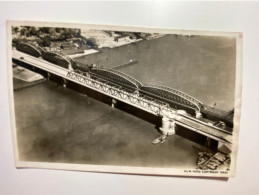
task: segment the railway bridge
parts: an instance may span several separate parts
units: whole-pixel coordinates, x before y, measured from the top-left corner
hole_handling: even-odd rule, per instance
[[[71,68],[59,66],[49,61],[25,53],[17,50],[12,50],[12,58],[13,62],[25,68],[29,69],[42,75],[47,78],[55,76],[55,81],[61,84],[65,87],[70,83],[75,84],[87,89],[91,89],[95,91],[108,96],[113,99],[112,103],[116,103],[116,101],[120,101],[139,109],[162,118],[162,125],[160,129],[163,135],[174,135],[176,126],[181,126],[218,142],[218,150],[231,152],[232,139],[232,132],[227,130],[220,126],[214,125],[212,121],[206,120],[202,118],[201,110],[203,105],[200,101],[178,90],[163,86],[151,85],[144,85],[131,76],[113,69],[101,68],[94,67],[87,73],[80,71],[76,71]],[[65,60],[69,62],[70,61],[66,56]]]

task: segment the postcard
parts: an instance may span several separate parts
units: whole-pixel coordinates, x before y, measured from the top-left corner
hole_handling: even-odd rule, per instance
[[[17,168],[39,168],[135,174],[222,177],[231,177],[235,176],[238,142],[242,81],[242,32],[221,32],[180,30],[117,26],[37,22],[7,21],[7,47],[9,90],[9,99],[12,123],[12,128],[15,162]]]

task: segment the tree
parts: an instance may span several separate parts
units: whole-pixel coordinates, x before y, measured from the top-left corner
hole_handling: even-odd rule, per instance
[[[56,35],[56,32],[54,28],[51,28],[49,31],[49,35],[51,36],[52,35]]]
[[[26,34],[27,29],[23,27],[20,31],[20,35],[23,36]]]
[[[45,46],[43,44],[44,41],[42,39],[38,39],[37,41],[36,39],[37,44],[41,47]]]
[[[41,33],[49,34],[50,28],[51,27],[43,27],[39,28],[39,31],[43,32]]]
[[[31,27],[30,30],[30,34],[34,36],[38,36],[38,29],[35,27]]]
[[[12,34],[17,34],[19,30],[19,28],[17,27],[12,27]]]
[[[15,47],[18,43],[19,45],[20,40],[19,42],[19,39],[15,38],[12,40],[12,46],[14,46]]]
[[[98,46],[97,42],[95,38],[91,37],[91,38],[86,39],[86,44],[91,47],[93,48],[97,48]]]
[[[61,33],[62,29],[60,28],[55,28],[56,33]]]
[[[65,37],[65,39],[71,38],[71,35],[68,28],[64,28],[63,34]]]
[[[43,43],[41,44],[45,47],[49,47],[51,44],[50,37],[48,36],[46,36],[42,38]]]
[[[79,37],[81,37],[81,29],[78,29],[77,32],[76,36]]]

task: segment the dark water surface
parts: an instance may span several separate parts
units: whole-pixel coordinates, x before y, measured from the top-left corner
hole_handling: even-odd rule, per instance
[[[131,60],[138,60],[139,64],[131,65],[118,70],[132,76],[143,83],[163,85],[177,89],[186,93],[198,99],[208,105],[213,106],[216,102],[216,107],[229,112],[234,106],[235,79],[236,47],[235,39],[223,37],[195,36],[191,37],[171,35],[167,35],[164,37],[147,41],[141,41],[136,43],[123,46],[116,48],[103,50],[103,53],[89,55],[75,59],[82,63],[95,63],[97,66],[112,67],[129,62]]]
[[[117,109],[111,110],[111,107],[98,101],[79,94],[69,89],[61,87],[57,88],[57,84],[49,81],[46,81],[35,86],[14,92],[18,144],[21,160],[30,161],[55,162],[95,164],[112,165],[145,166],[170,167],[181,167],[196,168],[197,153],[193,147],[198,145],[177,135],[170,137],[165,143],[157,145],[152,145],[152,141],[160,135],[152,124]]]

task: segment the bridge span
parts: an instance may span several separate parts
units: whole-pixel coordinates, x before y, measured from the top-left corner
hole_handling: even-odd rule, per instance
[[[59,83],[62,83],[65,88],[68,82],[78,84],[88,89],[91,89],[108,96],[114,99],[125,103],[154,115],[162,117],[162,126],[160,129],[163,134],[170,135],[175,134],[175,126],[179,125],[183,127],[203,135],[218,142],[218,149],[223,150],[227,149],[231,152],[232,139],[231,141],[232,133],[218,126],[213,125],[213,122],[204,120],[199,116],[202,103],[199,101],[177,90],[161,86],[150,85],[144,86],[133,78],[118,71],[101,68],[93,68],[88,75],[69,68],[68,69],[39,58],[29,55],[17,50],[12,50],[12,58],[13,62],[25,68],[27,68],[41,74],[47,78],[53,75],[57,76],[59,79]],[[175,108],[169,103],[177,102],[181,109]],[[194,111],[194,113],[187,113],[184,108]],[[119,82],[116,82],[112,79],[106,79],[109,78],[113,78]],[[152,93],[155,91],[160,93]],[[158,98],[157,94],[161,94]]]

